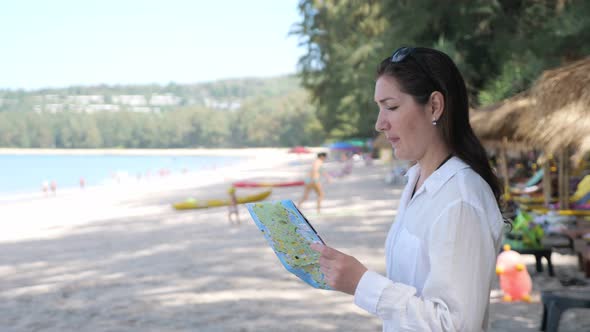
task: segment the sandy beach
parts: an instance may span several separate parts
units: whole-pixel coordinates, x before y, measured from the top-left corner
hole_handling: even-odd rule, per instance
[[[174,211],[169,204],[191,197],[198,199],[225,197],[230,183],[237,180],[294,180],[302,178],[314,155],[288,155],[285,149],[256,153],[257,158],[239,168],[211,170],[204,173],[179,175],[150,183],[78,190],[50,197],[0,202],[1,227],[0,244],[0,332],[41,331],[381,331],[380,321],[357,308],[348,295],[311,288],[284,269],[255,226],[244,207],[240,207],[241,225],[229,226],[225,207],[200,210]],[[305,203],[302,209],[328,244],[355,256],[369,268],[384,273],[384,240],[395,214],[402,187],[385,184],[384,177],[390,167],[377,163],[369,167],[357,161],[351,174],[325,185],[326,197],[321,215],[316,215],[314,197]],[[557,279],[535,271],[533,257],[526,257],[528,269],[534,281],[533,303],[503,303],[498,285],[492,290],[491,331],[538,331],[541,319],[540,290],[563,288]],[[590,319],[586,310],[570,310],[563,315],[560,331],[590,331]],[[555,253],[553,257],[556,273],[582,277],[574,256]],[[302,187],[274,189],[271,199],[299,199]],[[338,162],[326,164],[327,170],[336,170],[342,167]],[[238,195],[257,192],[261,189],[239,189]]]

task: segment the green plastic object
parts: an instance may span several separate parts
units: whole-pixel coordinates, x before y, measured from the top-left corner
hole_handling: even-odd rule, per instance
[[[541,226],[532,223],[533,219],[531,215],[521,210],[518,213],[513,222],[513,227],[511,233],[507,238],[509,239],[508,244],[515,248],[529,248],[533,249],[538,248],[542,248],[542,240],[544,236],[544,232]]]

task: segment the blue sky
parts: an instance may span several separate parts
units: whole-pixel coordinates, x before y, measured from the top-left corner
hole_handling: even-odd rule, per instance
[[[0,8],[0,89],[31,89],[77,85],[109,84],[186,83],[210,81],[228,78],[273,76],[295,72],[297,60],[304,51],[297,47],[297,36],[287,36],[293,23],[300,21],[296,0],[169,0],[163,1],[139,0],[16,0],[4,1]]]

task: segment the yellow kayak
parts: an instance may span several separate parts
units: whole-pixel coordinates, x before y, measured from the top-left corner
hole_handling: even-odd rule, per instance
[[[226,206],[231,204],[229,199],[219,199],[203,200],[189,199],[182,202],[174,203],[173,207],[178,210],[195,209],[199,209],[213,207]],[[236,198],[239,204],[258,201],[265,199],[272,193],[272,189],[255,194]]]

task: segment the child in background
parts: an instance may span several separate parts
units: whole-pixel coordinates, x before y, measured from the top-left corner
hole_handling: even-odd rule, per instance
[[[232,186],[228,189],[228,193],[230,197],[230,203],[228,206],[228,219],[231,225],[235,224],[238,225],[240,224],[238,208],[237,206],[238,204],[237,198],[235,194],[236,188]],[[235,215],[235,222],[232,216],[232,215]]]

